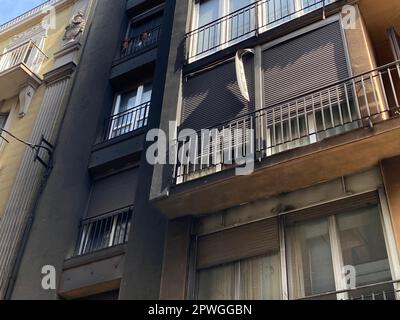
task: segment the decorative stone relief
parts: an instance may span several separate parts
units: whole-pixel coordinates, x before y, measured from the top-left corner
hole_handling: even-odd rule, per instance
[[[28,85],[22,88],[19,94],[19,117],[24,117],[28,111],[30,105],[36,90],[34,87],[29,84]]]
[[[80,0],[76,1],[72,10],[72,16],[69,25],[65,29],[65,33],[63,39],[63,47],[65,47],[72,43],[78,43],[85,29],[87,20],[88,9],[91,2],[90,0]]]
[[[85,27],[86,21],[83,12],[79,11],[79,12],[75,14],[72,18],[70,23],[65,29],[65,33],[63,38],[64,44],[65,45],[74,41],[79,40],[80,35],[83,33]]]

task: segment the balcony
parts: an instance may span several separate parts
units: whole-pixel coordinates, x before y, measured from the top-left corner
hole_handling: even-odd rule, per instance
[[[150,101],[128,110],[122,112],[111,117],[106,120],[105,129],[106,127],[105,134],[101,142],[105,142],[116,138],[121,136],[141,129],[147,126],[150,108]]]
[[[33,85],[38,85],[42,82],[38,72],[42,63],[47,57],[36,45],[34,42],[30,41],[1,55],[0,56],[0,89],[0,100],[8,99],[14,96],[18,95],[22,85],[29,83]]]
[[[394,281],[389,281],[367,285],[357,287],[352,289],[348,289],[327,293],[320,294],[304,298],[299,300],[361,300],[400,300],[399,279]]]
[[[146,31],[136,36],[126,39],[123,41],[121,50],[117,59],[118,60],[125,59],[123,58],[134,56],[156,47],[161,35],[161,27],[160,25],[156,27]]]
[[[400,94],[394,85],[400,81],[400,61],[386,66],[310,92],[293,99],[271,106],[264,108],[209,129],[210,134],[203,130],[183,141],[177,141],[178,150],[187,150],[192,157],[186,157],[186,162],[181,162],[176,166],[174,174],[176,184],[180,183],[230,168],[234,165],[234,159],[240,157],[244,158],[249,156],[254,157],[254,161],[259,161],[279,153],[319,142],[327,138],[360,128],[367,127],[371,128],[378,122],[399,116],[400,106]],[[185,157],[181,156],[180,161]]]
[[[75,257],[90,254],[105,249],[113,247],[127,243],[133,212],[133,207],[129,207],[98,216],[86,219],[81,222],[81,225],[75,253]]]
[[[400,152],[400,146],[397,141],[400,137],[400,60],[359,75],[317,89],[280,103],[253,112],[211,128],[179,137],[175,145],[176,164],[171,171],[173,177],[168,197],[155,199],[155,203],[170,219],[190,214],[195,215],[214,212],[285,192],[291,192],[311,185],[370,168],[383,159],[392,157]],[[245,174],[238,174],[235,169],[244,166],[237,159],[246,159],[246,163],[253,163],[254,170]]]
[[[220,50],[221,50],[279,26],[289,21],[300,17],[308,13],[323,8],[337,0],[262,0],[260,1],[255,1],[251,4],[204,25],[186,34],[185,40],[186,50],[186,58],[189,63],[200,59]]]

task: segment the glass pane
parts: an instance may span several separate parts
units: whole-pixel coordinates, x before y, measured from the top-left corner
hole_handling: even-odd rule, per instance
[[[328,228],[328,218],[302,222],[296,224],[288,228],[289,246],[289,273],[291,285],[291,298],[299,298],[331,291],[335,291],[335,286],[332,262],[331,249]]]
[[[198,274],[198,299],[203,300],[233,300],[235,297],[235,263],[226,265],[212,268],[200,271]]]
[[[253,16],[255,12],[254,8],[248,8],[243,10],[239,10],[240,9],[245,7],[251,4],[253,2],[250,0],[230,0],[229,5],[229,14],[238,10],[239,11],[228,18],[229,38],[226,40],[229,41],[234,40],[247,34],[254,29],[251,22],[253,20]]]
[[[198,27],[201,27],[219,18],[219,9],[220,5],[219,0],[202,0],[204,1],[200,1],[199,10]]]
[[[281,286],[280,263],[280,259],[279,254],[274,254],[250,259],[240,262],[240,283],[241,291],[240,298],[246,300],[276,300],[281,299]]]
[[[266,3],[266,26],[274,26],[284,22],[288,21],[293,18],[293,15],[295,11],[294,2],[293,0],[271,0]]]
[[[337,215],[337,220],[344,265],[354,266],[356,271],[356,287],[392,280],[389,263],[379,211],[377,206],[373,206],[348,213]],[[376,288],[372,288],[358,292],[358,295],[364,294],[365,295],[371,294]],[[393,286],[390,285],[385,288],[379,288],[379,290],[393,290]]]
[[[142,104],[151,101],[152,90],[152,86],[151,85],[147,85],[145,86],[144,87],[142,97],[140,104]]]
[[[136,103],[137,90],[135,88],[135,90],[122,95],[120,104],[119,109],[116,113],[120,113],[130,109],[134,107]]]
[[[220,0],[205,0],[200,2],[199,7],[198,27],[201,28],[195,33],[195,37],[197,42],[195,53],[199,54],[215,48],[219,45],[219,40],[221,25],[220,23],[214,23],[206,25],[220,18]]]

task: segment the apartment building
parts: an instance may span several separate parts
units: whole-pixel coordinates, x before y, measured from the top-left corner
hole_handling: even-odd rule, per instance
[[[399,62],[400,2],[393,0],[324,1],[314,0],[201,0],[179,2],[175,12],[160,128],[174,138],[168,153],[170,165],[155,165],[150,198],[168,220],[160,294],[161,299],[373,299],[386,300],[399,298],[400,199],[399,174],[400,155],[399,130],[400,67]],[[244,162],[233,161],[239,158],[255,167],[243,172]]]
[[[399,2],[387,0],[376,5],[374,0],[127,0],[100,1],[96,5],[87,39],[53,154],[52,169],[35,207],[32,225],[14,272],[10,298],[17,299],[266,299],[373,299],[386,300],[399,298],[400,190],[398,167],[400,163],[400,87]],[[47,290],[42,287],[43,266],[55,267],[56,287]],[[145,140],[148,131],[160,128],[158,142]],[[163,142],[168,143],[167,154],[163,154]]]
[[[66,105],[74,80],[90,22],[93,5],[92,0],[51,0],[0,26],[0,258],[0,299],[9,297],[15,278],[15,267],[18,263],[33,216],[36,203],[47,176],[52,169],[52,157],[58,134],[59,125],[65,111]]]
[[[148,200],[153,167],[147,164],[144,154],[146,133],[149,129],[158,127],[161,107],[172,26],[174,3],[166,6],[164,1],[114,0],[110,1],[102,0],[97,2],[80,66],[63,121],[54,155],[53,169],[36,207],[34,221],[17,271],[11,299],[66,299],[70,300],[125,299],[157,299],[159,294],[166,223],[166,219]],[[53,291],[42,288],[43,266],[50,266],[56,275],[56,286]]]

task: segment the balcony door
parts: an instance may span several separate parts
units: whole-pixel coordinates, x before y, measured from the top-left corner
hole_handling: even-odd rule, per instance
[[[200,0],[195,3],[193,17],[192,32],[190,38],[191,55],[200,58],[226,46],[242,40],[255,30],[255,10],[254,6],[248,7],[255,0]]]
[[[266,44],[262,49],[262,60],[263,84],[262,99],[264,110],[262,114],[262,151],[268,156],[287,150],[314,143],[328,137],[353,128],[358,123],[349,120],[356,118],[356,111],[352,103],[352,92],[347,88],[339,87],[332,89],[312,92],[323,86],[346,79],[349,75],[348,63],[344,38],[339,21],[332,19],[319,25],[315,25],[315,29],[286,41],[273,44]],[[345,104],[346,98],[346,93],[350,103]],[[344,106],[352,105],[348,108]]]
[[[148,120],[150,103],[152,94],[152,87],[150,83],[145,85],[141,85],[133,90],[123,93],[117,95],[110,128],[109,139],[115,138],[122,135],[139,129],[146,126]]]

